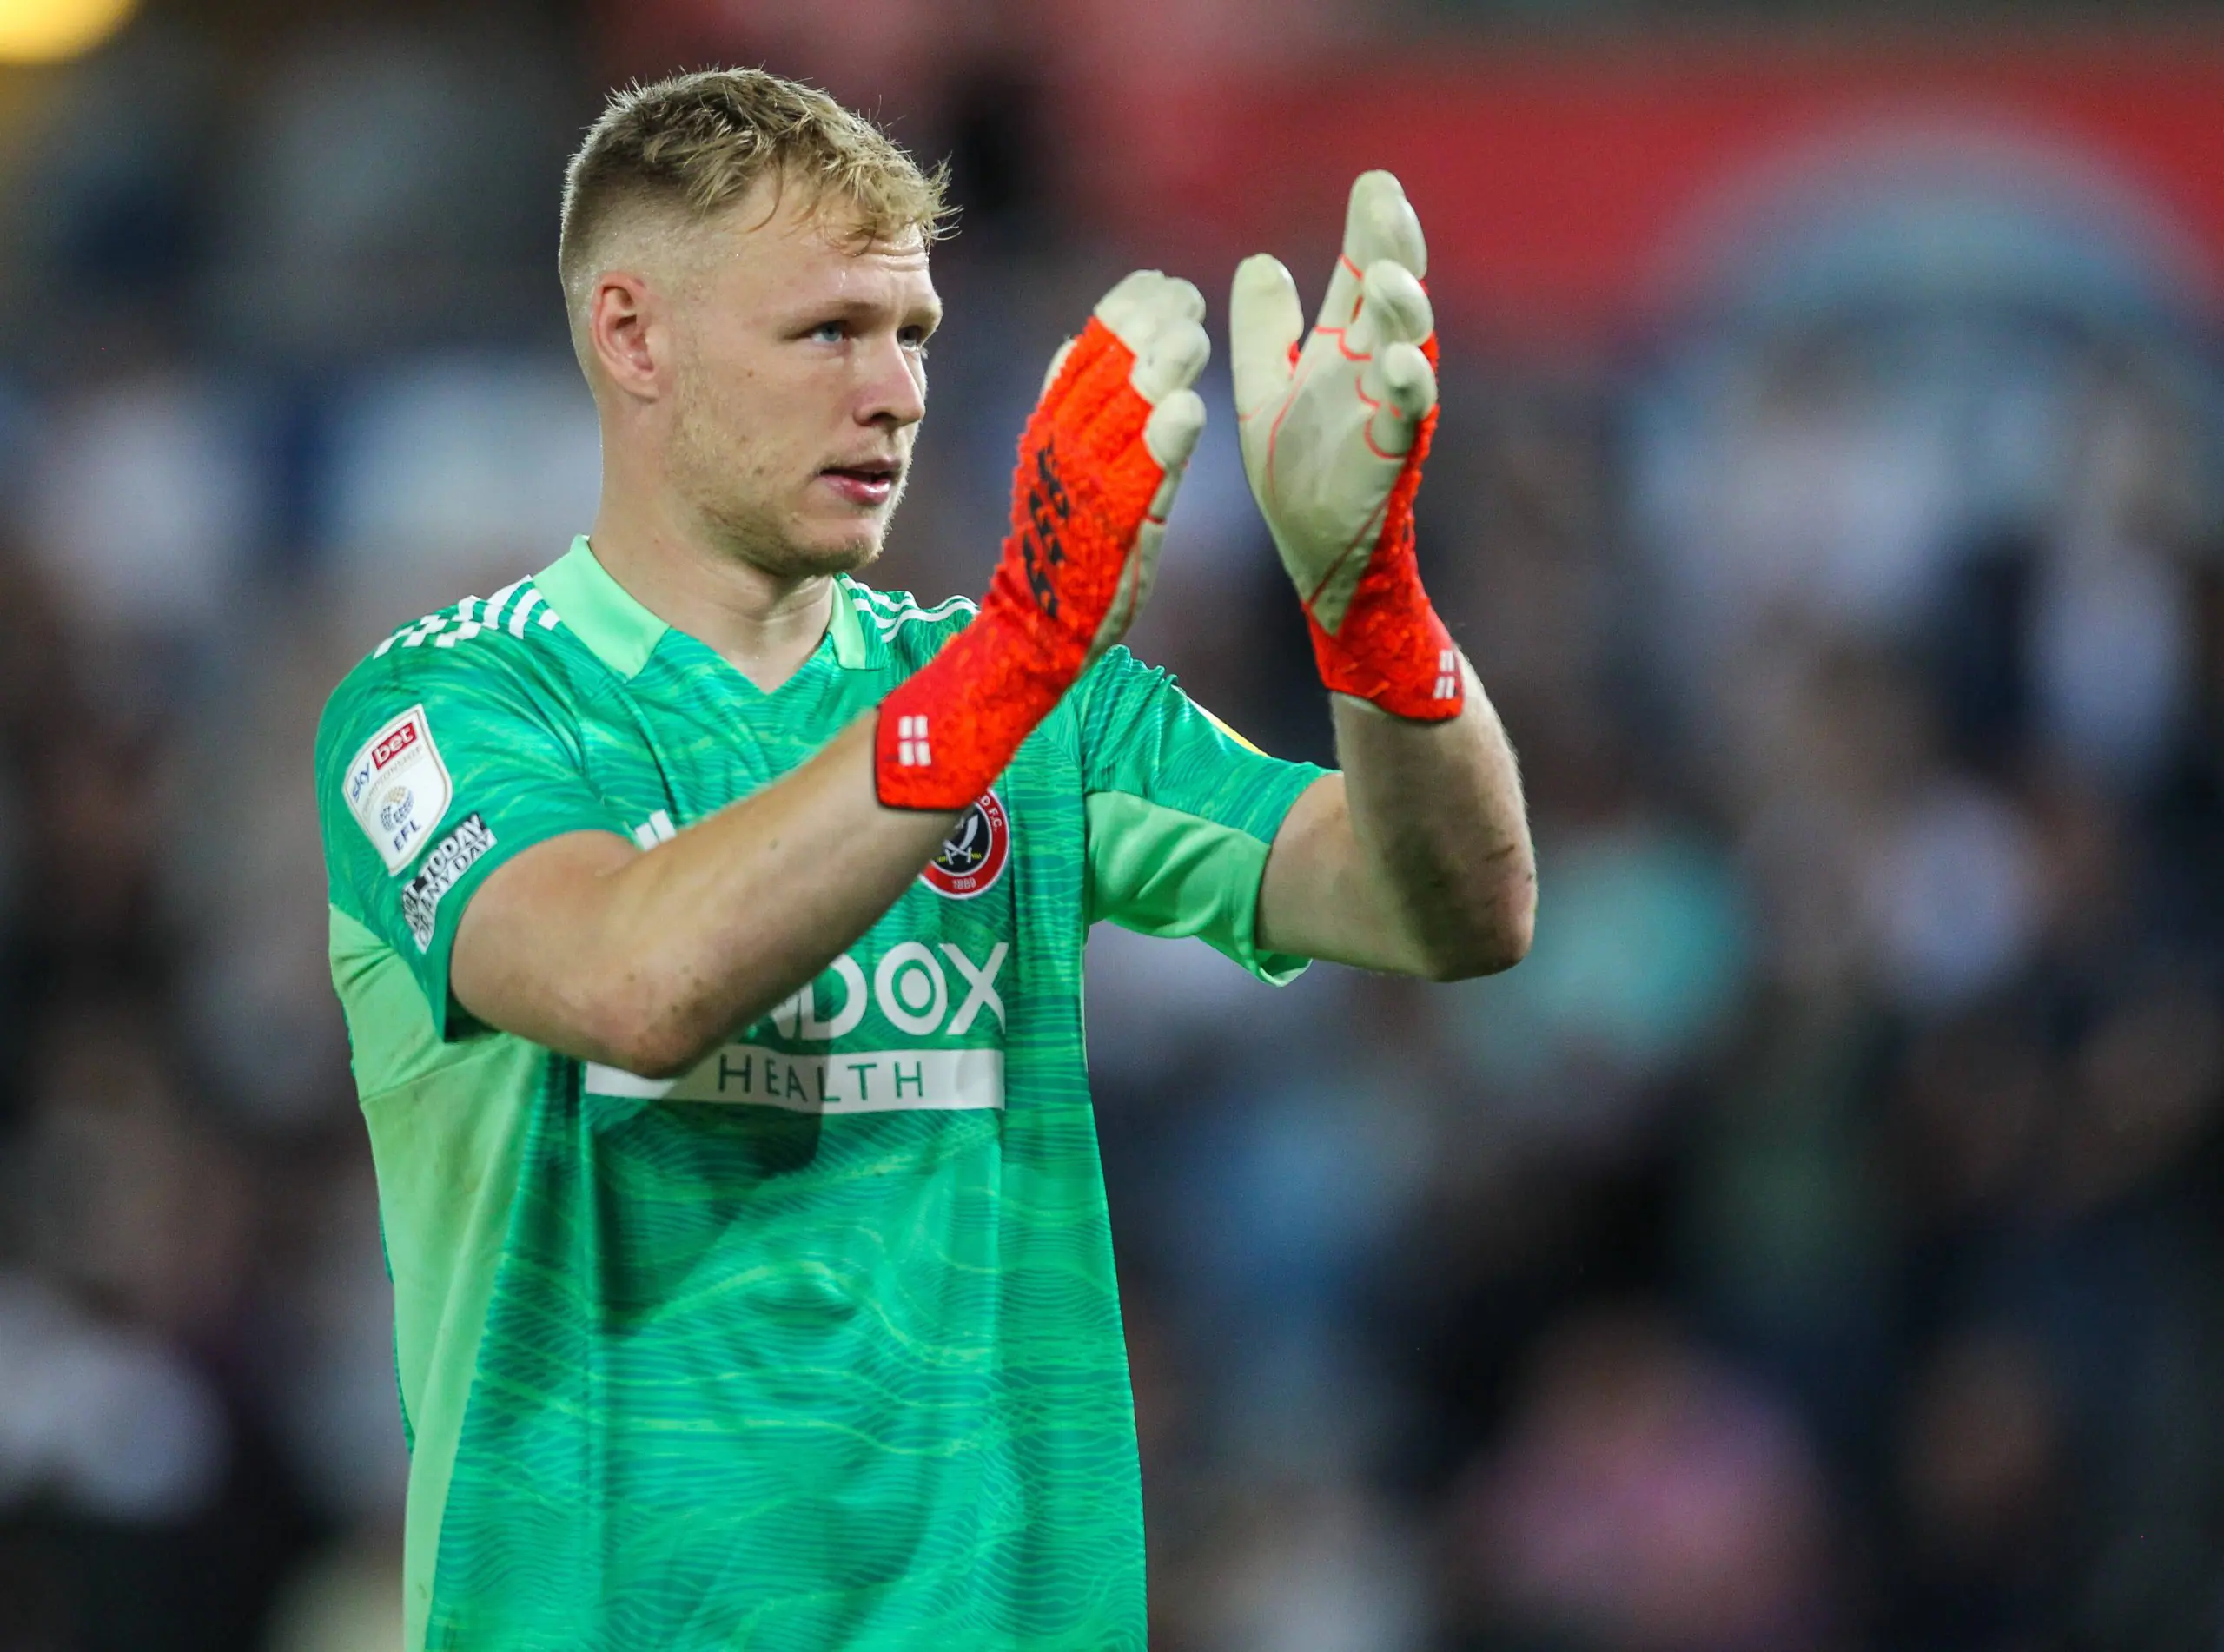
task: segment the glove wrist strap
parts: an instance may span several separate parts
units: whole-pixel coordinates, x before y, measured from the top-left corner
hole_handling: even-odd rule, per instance
[[[1413,501],[1438,415],[1433,408],[1425,418],[1387,502],[1381,535],[1335,632],[1329,632],[1307,607],[1307,618],[1322,681],[1331,690],[1367,701],[1392,715],[1414,720],[1449,720],[1463,708],[1465,677],[1453,641],[1421,585],[1414,549]]]

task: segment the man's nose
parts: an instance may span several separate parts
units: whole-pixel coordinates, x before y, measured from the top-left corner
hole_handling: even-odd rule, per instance
[[[919,421],[925,412],[924,364],[917,352],[907,349],[898,340],[891,338],[877,341],[864,354],[865,369],[857,415],[860,422],[902,427]]]

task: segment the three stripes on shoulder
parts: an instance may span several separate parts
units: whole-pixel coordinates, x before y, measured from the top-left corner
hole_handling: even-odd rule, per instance
[[[397,645],[408,650],[427,644],[449,649],[485,632],[500,631],[521,639],[531,624],[553,631],[560,618],[527,578],[520,579],[483,599],[474,597],[399,628],[375,648],[372,657],[382,657]],[[908,623],[939,621],[960,612],[970,615],[977,606],[967,598],[954,596],[923,609],[913,598],[894,597],[861,585],[850,585],[853,605],[861,617],[871,622],[884,640],[892,637]]]
[[[951,597],[924,609],[910,596],[896,597],[858,585],[850,585],[854,606],[862,617],[872,622],[884,639],[890,638],[905,624],[917,621],[930,622],[943,619],[961,611],[970,616],[978,605],[963,596]]]
[[[526,578],[520,578],[486,598],[467,598],[450,610],[443,610],[398,629],[374,651],[373,657],[381,657],[397,645],[416,649],[429,641],[434,647],[449,648],[486,631],[505,631],[513,638],[525,638],[529,623],[551,631],[559,623],[559,617]]]

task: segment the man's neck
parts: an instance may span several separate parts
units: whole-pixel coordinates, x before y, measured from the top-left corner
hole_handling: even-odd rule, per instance
[[[832,575],[782,576],[676,531],[669,525],[614,520],[607,510],[599,514],[590,538],[591,549],[606,572],[655,616],[710,647],[767,693],[776,691],[809,659],[827,631],[835,587]]]

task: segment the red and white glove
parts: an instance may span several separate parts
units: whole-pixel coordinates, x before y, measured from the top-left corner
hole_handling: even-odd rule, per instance
[[[1206,409],[1191,386],[1209,356],[1201,294],[1188,281],[1148,270],[1128,275],[1099,302],[1087,328],[1054,357],[1041,399],[1020,441],[1009,535],[977,617],[879,706],[875,778],[879,802],[892,808],[960,809],[981,796],[1082,672],[1124,634],[1149,591],[1174,493],[1203,426]]]
[[[1413,547],[1413,503],[1438,415],[1432,307],[1421,286],[1427,259],[1420,226],[1396,178],[1384,170],[1361,175],[1351,191],[1342,254],[1309,338],[1293,277],[1272,254],[1254,254],[1237,268],[1230,303],[1230,356],[1245,467],[1255,498],[1307,614],[1323,683],[1402,717],[1440,721],[1460,714],[1465,678],[1454,644],[1420,585]]]

